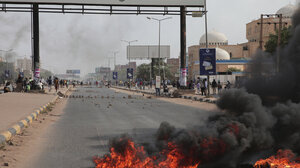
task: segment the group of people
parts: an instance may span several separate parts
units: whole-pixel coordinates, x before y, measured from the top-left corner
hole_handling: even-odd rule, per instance
[[[4,92],[14,92],[12,91],[19,92],[29,92],[29,91],[34,89],[35,90],[43,90],[44,88],[44,80],[43,78],[36,80],[35,80],[31,78],[27,78],[20,75],[19,75],[14,86],[14,82],[8,81],[6,83],[4,88]]]
[[[43,87],[48,86],[50,92],[53,85],[57,93],[59,89],[59,87],[63,88],[66,87],[68,88],[71,83],[75,88],[76,84],[80,84],[83,85],[83,83],[78,81],[73,80],[73,81],[62,79],[57,78],[59,77],[54,77],[50,76],[45,80],[44,78],[34,79],[33,79],[30,77],[28,78],[21,75],[18,75],[18,77],[16,81],[6,81],[4,87],[4,93],[11,92],[28,92],[32,90],[42,90],[46,89]]]
[[[210,83],[209,84],[206,78],[201,80],[199,77],[196,83],[196,94],[206,95],[204,96],[208,95],[208,87],[212,86],[211,87],[213,92],[213,94],[217,94],[217,90],[219,94],[223,88],[223,86],[219,80],[217,83],[215,79],[212,79],[214,80]],[[231,84],[228,80],[225,86],[225,89],[230,89],[231,85]]]
[[[50,92],[52,88],[52,85],[54,85],[55,91],[58,92],[59,87],[64,88],[64,87],[69,88],[70,83],[72,83],[74,89],[76,87],[76,83],[80,83],[77,81],[73,81],[62,79],[58,79],[57,77],[53,77],[49,76],[47,80],[48,87],[49,91]]]

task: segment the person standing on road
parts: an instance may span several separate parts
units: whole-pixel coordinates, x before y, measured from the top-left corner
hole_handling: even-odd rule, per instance
[[[54,84],[56,92],[58,91],[59,85],[59,81],[57,77],[54,79]]]
[[[50,92],[51,92],[52,82],[51,76],[49,76],[49,78],[47,80],[49,91]]]
[[[225,89],[230,89],[231,88],[231,84],[228,80],[227,83],[225,87]]]
[[[198,81],[200,82],[201,95],[203,95],[201,96],[205,95],[205,79],[203,80]]]
[[[200,80],[197,82],[196,89],[196,94],[200,94],[200,93],[201,85],[200,87],[201,83],[200,85],[201,81]]]
[[[218,94],[221,92],[222,88],[222,83],[221,85],[220,81],[218,81]]]
[[[214,78],[212,84],[213,94],[216,94],[217,83]]]
[[[208,87],[209,87],[207,79],[204,79],[204,84],[205,90],[204,88],[205,92],[205,96],[206,96],[208,91]]]

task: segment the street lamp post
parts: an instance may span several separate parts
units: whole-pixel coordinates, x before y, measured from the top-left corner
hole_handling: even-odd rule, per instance
[[[115,71],[116,63],[116,54],[120,52],[119,51],[115,51],[113,52],[114,58],[114,69]]]
[[[159,64],[159,76],[161,76],[160,71],[160,66],[161,54],[160,50],[161,50],[160,44],[161,34],[161,21],[163,21],[168,19],[172,19],[172,17],[162,18],[164,19],[159,19],[151,17],[147,17],[147,19],[151,20],[151,19],[159,22],[159,39],[158,50]]]
[[[129,61],[128,66],[130,69],[130,49],[131,43],[139,41],[137,40],[128,41],[126,40],[122,40],[120,41],[128,43],[129,48],[128,51],[128,57]],[[131,79],[129,79],[129,83],[131,82]],[[130,85],[132,84],[129,84],[129,87],[130,89]],[[132,76],[132,78],[133,78],[133,77]]]
[[[129,65],[128,65],[130,69],[130,49],[131,43],[139,41],[137,40],[128,41],[126,40],[122,40],[120,41],[128,43],[129,49],[128,48],[128,53]]]

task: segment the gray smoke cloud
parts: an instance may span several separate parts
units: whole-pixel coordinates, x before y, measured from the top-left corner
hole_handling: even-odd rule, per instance
[[[42,23],[43,27],[48,27],[41,33],[41,56],[43,62],[50,66],[59,67],[64,67],[60,73],[64,73],[64,69],[81,69],[82,73],[94,72],[94,67],[104,66],[108,66],[108,57],[111,57],[110,66],[113,66],[112,52],[118,50],[123,47],[124,49],[126,45],[121,42],[121,39],[124,39],[126,35],[130,34],[130,30],[122,28],[124,24],[131,28],[131,21],[122,20],[116,17],[91,16],[69,15],[58,21],[57,29],[52,23],[57,21],[42,19],[47,20]],[[53,16],[47,16],[48,19]],[[85,19],[90,17],[90,19]]]

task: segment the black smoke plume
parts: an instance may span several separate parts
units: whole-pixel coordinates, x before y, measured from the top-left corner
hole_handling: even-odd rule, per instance
[[[299,97],[300,87],[300,9],[295,14],[293,21],[293,33],[292,37],[287,45],[279,50],[280,56],[280,70],[278,74],[275,70],[276,54],[272,56],[261,51],[257,53],[250,66],[251,74],[251,78],[246,82],[244,89],[231,89],[223,92],[217,103],[220,113],[209,118],[204,126],[187,129],[177,129],[166,122],[161,123],[156,135],[156,144],[157,152],[167,148],[167,142],[173,142],[185,156],[184,160],[187,164],[191,160],[195,162],[200,162],[199,168],[238,168],[243,166],[250,167],[259,159],[275,154],[278,149],[290,149],[299,155],[300,151],[300,104],[295,103]],[[265,106],[264,104],[267,100],[275,102],[273,105]]]
[[[293,20],[292,37],[287,45],[279,49],[274,55],[268,54],[262,51],[258,51],[249,66],[249,78],[244,85],[244,89],[233,89],[224,91],[217,103],[218,108],[225,113],[210,117],[204,127],[187,130],[175,131],[166,123],[161,124],[158,133],[159,137],[163,137],[160,134],[166,130],[173,130],[166,139],[158,139],[159,144],[170,141],[174,141],[186,151],[194,151],[194,155],[189,157],[194,157],[202,163],[200,167],[228,167],[232,168],[239,167],[240,163],[254,162],[265,155],[273,154],[279,149],[292,149],[296,154],[300,154],[300,104],[298,104],[300,96],[300,8],[294,15]],[[276,58],[278,54],[280,55],[279,72],[276,68]],[[203,142],[207,142],[207,139],[213,139],[207,145],[203,145]]]
[[[284,102],[288,100],[291,100],[295,102],[299,102],[300,100],[300,47],[300,9],[298,9],[293,17],[292,24],[293,22],[292,31],[292,36],[286,46],[278,48],[276,53],[272,55],[264,52],[260,51],[256,54],[252,62],[250,63],[249,68],[250,73],[249,80],[246,82],[245,87],[248,92],[256,94],[260,96],[264,102],[268,103],[269,101],[274,102]],[[279,71],[278,73],[276,67],[277,61],[277,56],[279,56]]]

